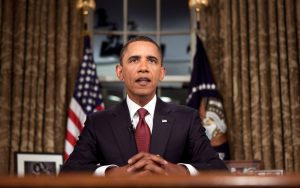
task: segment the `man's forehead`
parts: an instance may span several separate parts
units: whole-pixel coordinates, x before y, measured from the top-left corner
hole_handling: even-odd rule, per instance
[[[157,55],[160,55],[160,52],[156,45],[150,42],[146,41],[137,41],[130,43],[127,48],[126,52],[135,53],[144,52],[153,53],[157,53]]]
[[[147,41],[133,41],[135,42],[131,42],[128,46],[128,48],[135,46],[141,46],[139,45],[144,46],[152,46],[152,47],[157,49],[158,50],[156,46],[156,45],[151,42]]]

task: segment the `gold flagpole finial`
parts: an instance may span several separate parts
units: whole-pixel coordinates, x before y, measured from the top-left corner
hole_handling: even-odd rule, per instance
[[[189,6],[191,10],[195,10],[196,14],[197,28],[198,31],[200,28],[200,12],[203,8],[208,6],[208,0],[189,0]]]
[[[201,7],[204,7],[208,6],[208,0],[189,0],[189,7],[192,8],[194,7],[196,11],[197,12],[201,12],[199,11],[203,8]]]
[[[96,7],[95,1],[93,0],[78,0],[77,5],[77,9],[82,9],[84,16],[87,16],[88,15],[90,10],[94,10]]]
[[[77,0],[77,3],[76,8],[81,11],[82,11],[84,22],[84,35],[91,34],[88,32],[88,28],[89,18],[90,18],[89,13],[96,8],[96,5],[95,0]]]

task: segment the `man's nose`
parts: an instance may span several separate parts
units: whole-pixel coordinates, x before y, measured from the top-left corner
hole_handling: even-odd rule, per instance
[[[143,71],[148,71],[148,64],[147,60],[143,60],[140,62],[139,69],[139,70],[145,72]]]

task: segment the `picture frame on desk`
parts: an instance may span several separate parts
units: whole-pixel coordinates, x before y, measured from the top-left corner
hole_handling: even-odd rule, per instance
[[[257,175],[262,176],[270,176],[268,175],[273,176],[280,176],[284,175],[284,170],[282,169],[271,169],[267,170],[258,170],[254,173]]]
[[[58,175],[61,167],[63,163],[63,154],[59,153],[45,153],[23,152],[15,152],[15,172],[17,176],[24,176],[29,175],[33,176],[46,175],[50,175],[54,176]]]
[[[226,160],[224,161],[227,167],[231,173],[240,174],[254,174],[257,170],[261,170],[262,166],[262,164],[260,160]]]

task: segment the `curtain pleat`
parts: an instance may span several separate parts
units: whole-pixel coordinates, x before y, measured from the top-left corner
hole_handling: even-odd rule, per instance
[[[241,101],[242,109],[242,116],[239,117],[242,119],[242,128],[243,146],[245,155],[245,159],[250,160],[248,159],[252,159],[253,154],[252,153],[251,143],[252,143],[251,135],[250,102],[250,86],[249,65],[249,41],[248,16],[247,1],[244,3],[239,3],[240,21],[241,46],[240,50],[241,56],[241,65],[240,63],[241,71],[240,69],[241,75],[241,91],[242,103]]]
[[[297,39],[294,41],[297,41],[298,47],[297,45],[297,50],[298,58],[297,56],[298,74],[298,87],[299,85],[300,79],[300,1],[295,1],[295,3],[294,7],[296,7],[295,14],[296,12],[296,21],[297,35]],[[300,171],[300,161],[298,160],[297,160],[300,155],[300,126],[299,120],[300,122],[299,112],[298,115],[296,114],[297,117],[296,118],[298,123],[296,124],[295,125],[295,135],[294,139],[295,151],[295,155],[298,157],[295,157],[295,169],[296,171]],[[300,99],[299,95],[300,95],[299,87],[298,88],[298,97],[296,100],[300,105]],[[299,111],[299,106],[298,108],[298,113]]]
[[[28,130],[30,130],[30,114],[31,106],[30,101],[31,97],[31,89],[30,84],[31,84],[32,62],[32,53],[33,43],[32,45],[33,36],[32,38],[33,26],[31,25],[26,25],[25,39],[25,43],[26,49],[25,49],[24,76],[24,88],[23,103],[24,105],[22,113],[22,121],[21,138],[23,141],[20,145],[20,150],[25,152],[28,148],[29,142],[28,144],[29,137]],[[26,22],[32,22],[34,17],[34,5],[32,1],[28,1],[28,7],[27,5],[28,13],[26,16],[25,14]]]
[[[64,147],[63,146],[65,135],[65,130],[62,131],[60,125],[66,123],[66,118],[65,114],[66,110],[66,105],[68,105],[68,101],[66,101],[66,91],[68,87],[67,84],[67,69],[70,64],[68,57],[69,50],[72,46],[68,44],[69,39],[75,39],[69,41],[80,41],[80,38],[76,37],[71,37],[70,31],[79,29],[78,28],[70,27],[68,22],[76,20],[77,19],[67,19],[72,18],[69,13],[72,8],[73,7],[69,7],[68,1],[57,1],[57,10],[56,19],[57,21],[55,26],[57,33],[59,30],[60,35],[56,35],[56,45],[55,52],[58,58],[56,59],[55,66],[56,79],[54,80],[55,84],[55,91],[54,95],[55,103],[56,104],[54,113],[55,117],[54,128],[55,133],[53,141],[54,141],[54,149],[57,151],[63,151]],[[79,64],[78,60],[73,63]],[[78,48],[78,44],[74,46]],[[76,71],[72,72],[75,73]]]
[[[39,22],[41,15],[41,9],[42,1],[35,1],[34,4],[31,1],[30,4],[35,6],[33,7],[34,15],[33,22],[28,22],[34,24],[30,24],[28,25],[33,25],[32,28],[33,26],[32,32],[28,34],[32,37],[31,43],[32,41],[32,49],[31,53],[32,53],[31,67],[32,67],[30,79],[30,83],[26,83],[30,86],[30,114],[29,112],[30,119],[30,123],[28,133],[28,150],[26,151],[34,151],[36,143],[35,142],[36,130],[37,118],[36,120],[37,104],[36,100],[37,95],[38,73],[38,64],[39,60],[40,46],[39,42],[41,33],[40,32],[40,22]]]
[[[238,10],[236,11],[232,11],[232,33],[236,33],[237,34],[233,35],[232,42],[233,51],[232,58],[233,56],[232,62],[233,68],[232,66],[233,87],[233,101],[234,99],[233,108],[233,118],[234,126],[232,127],[234,130],[234,134],[232,135],[236,141],[234,143],[235,153],[234,157],[238,159],[240,158],[244,158],[243,138],[242,121],[242,108],[241,103],[242,105],[241,76],[241,66],[239,63],[241,60],[241,55],[240,30],[239,26],[240,24],[240,20],[239,1],[237,0],[233,0],[231,9],[234,10]]]
[[[233,127],[233,87],[232,82],[233,84],[232,71],[232,43],[231,45],[232,38],[231,23],[232,21],[231,0],[227,1],[228,0],[223,0],[219,2],[223,3],[221,7],[224,7],[224,11],[220,12],[222,13],[220,17],[222,25],[221,26],[221,34],[223,34],[222,40],[223,44],[223,53],[222,53],[224,57],[219,57],[224,60],[219,61],[223,64],[223,68],[217,75],[223,74],[224,79],[224,83],[223,81],[221,87],[221,92],[223,96],[225,113],[226,117],[226,122],[228,126],[228,133],[229,143],[231,147],[233,147],[234,143],[234,135],[235,133]],[[235,156],[233,148],[230,151],[232,158]],[[220,78],[217,76],[214,77],[217,81]],[[212,64],[218,62],[211,62]],[[209,49],[212,46],[208,46]],[[208,57],[210,58],[212,55]]]
[[[0,170],[2,174],[7,173],[9,169],[9,165],[7,165],[10,161],[10,150],[11,128],[12,118],[11,114],[12,112],[11,107],[12,103],[12,83],[11,85],[13,67],[12,65],[13,37],[11,32],[13,29],[13,13],[11,10],[13,9],[14,5],[12,1],[2,1],[2,9],[1,32],[1,43],[0,41],[1,49],[1,53],[0,60],[1,64],[0,87],[1,87],[0,92],[0,115],[1,113],[0,124],[1,128],[0,135],[1,140],[0,145],[1,158],[0,163],[1,167]]]
[[[284,149],[285,167],[288,171],[293,169],[292,146],[291,131],[290,106],[289,91],[288,68],[287,50],[286,35],[285,18],[286,14],[285,9],[285,1],[279,0],[281,1],[277,1],[279,28],[279,48],[280,54],[279,52],[280,62],[280,77],[281,95],[282,113],[283,125],[283,129],[282,129],[284,137],[283,140]]]
[[[287,48],[288,63],[289,79],[289,96],[291,103],[290,109],[291,115],[291,132],[293,156],[293,160],[294,168],[300,169],[296,166],[300,163],[299,160],[299,151],[300,127],[299,129],[300,123],[300,93],[299,66],[298,61],[297,42],[296,19],[295,0],[286,0],[286,16]]]
[[[269,49],[268,42],[269,38],[268,37],[268,24],[267,20],[268,16],[267,17],[268,12],[266,8],[267,6],[267,0],[258,0],[258,26],[259,30],[258,35],[259,59],[259,75],[260,79],[259,86],[260,91],[261,123],[262,145],[263,149],[262,154],[263,152],[263,159],[264,167],[268,169],[272,168],[272,163],[273,159],[271,154],[272,152],[272,147],[271,143],[272,137],[271,130],[271,123],[270,119],[271,115],[270,106],[270,95],[269,90],[270,92],[269,75],[269,64],[268,52],[269,54],[268,47]]]
[[[271,90],[270,94],[272,99],[271,101],[272,121],[273,139],[272,144],[277,147],[274,147],[274,159],[275,165],[273,166],[277,169],[283,169],[284,165],[283,151],[283,147],[282,142],[283,144],[282,125],[281,113],[280,92],[280,85],[279,60],[278,33],[277,14],[277,8],[276,4],[277,0],[268,0],[268,11],[269,35],[270,41],[269,39],[270,53],[270,74]]]
[[[45,57],[46,55],[45,79],[43,84],[45,89],[45,110],[43,128],[43,152],[54,152],[54,141],[55,111],[55,105],[56,107],[55,98],[55,91],[56,93],[55,87],[56,85],[51,83],[55,80],[55,73],[56,75],[55,68],[55,35],[56,31],[55,27],[56,23],[55,15],[56,11],[56,1],[46,1],[48,9],[47,16],[47,22],[46,48],[46,52]]]
[[[46,56],[47,48],[46,50],[47,40],[47,6],[47,0],[42,0],[41,3],[41,11],[40,18],[38,21],[40,35],[38,40],[39,46],[38,63],[37,61],[38,68],[37,66],[38,72],[37,83],[36,88],[37,92],[36,99],[36,104],[37,106],[35,114],[36,118],[35,131],[35,139],[34,150],[38,152],[42,152],[43,151],[42,146],[43,148],[43,124],[45,120],[44,117],[46,108],[45,105],[45,84],[44,82],[46,78]]]
[[[261,112],[260,105],[260,101],[259,78],[259,73],[258,69],[259,65],[258,60],[258,33],[259,29],[257,25],[258,21],[257,1],[248,0],[248,5],[249,13],[248,17],[249,27],[249,59],[250,67],[249,65],[250,85],[250,97],[251,95],[250,108],[251,128],[252,142],[253,158],[258,160],[262,160],[261,146],[261,142],[262,136],[260,131],[261,129],[261,122],[260,118]]]
[[[12,80],[10,81],[12,89],[12,104],[11,108],[12,112],[11,135],[12,133],[11,140],[11,156],[15,156],[14,155],[14,151],[19,151],[19,146],[21,142],[21,137],[20,132],[22,128],[22,118],[23,104],[22,106],[23,100],[23,91],[24,85],[23,81],[24,69],[24,65],[25,57],[24,59],[25,41],[25,32],[26,2],[22,1],[17,3],[15,1],[14,6],[18,14],[14,14],[13,18],[13,29],[15,32],[13,36],[13,49],[12,53],[13,57],[12,62],[12,67],[13,73]],[[13,163],[13,158],[11,157],[11,163]]]

